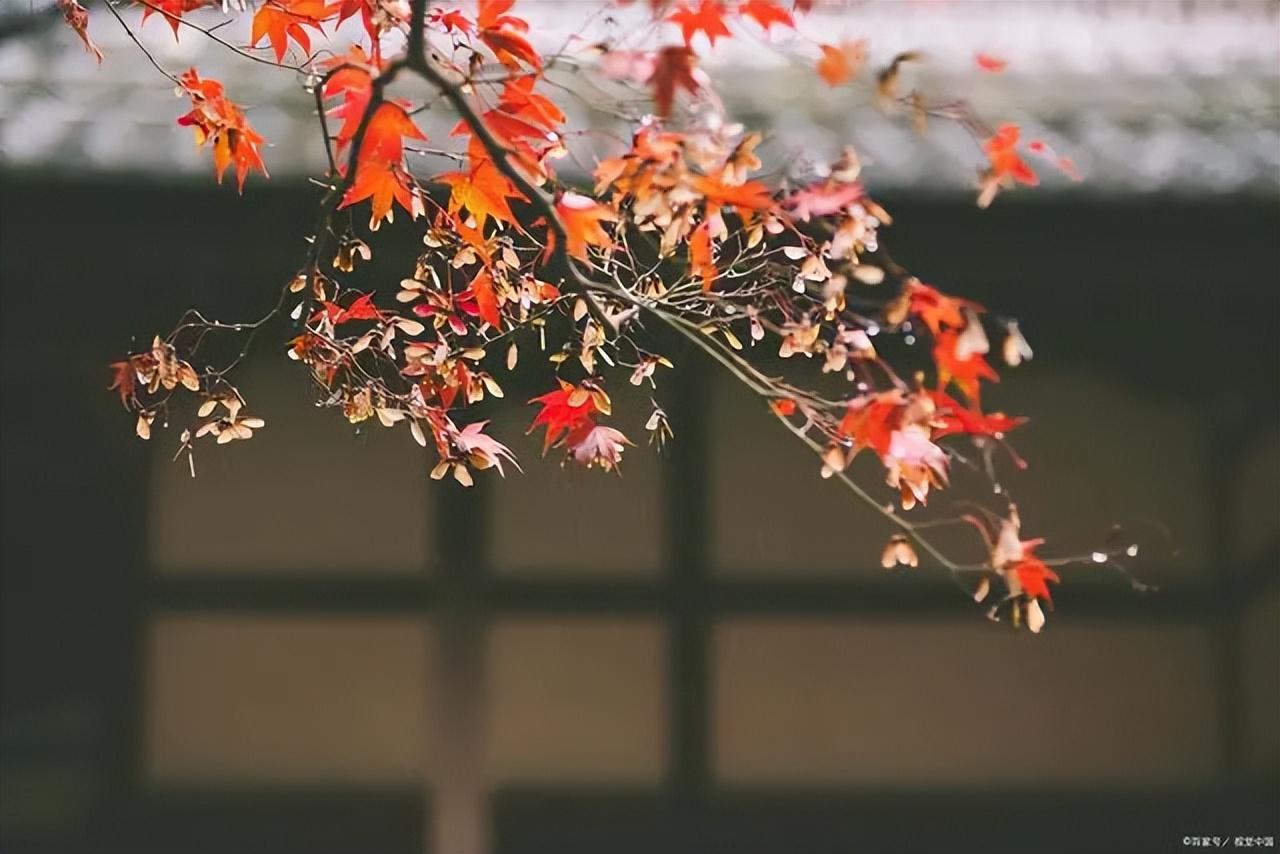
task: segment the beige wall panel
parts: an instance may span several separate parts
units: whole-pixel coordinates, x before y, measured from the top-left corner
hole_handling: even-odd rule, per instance
[[[279,364],[259,365],[245,374],[241,387],[250,411],[268,422],[252,439],[218,447],[207,437],[196,445],[197,478],[191,479],[185,458],[171,464],[166,456],[154,464],[150,537],[152,562],[161,572],[269,572],[312,573],[417,572],[428,563],[433,523],[430,498],[443,490],[428,479],[429,455],[415,444],[403,424],[389,431],[374,421],[364,423],[359,437],[337,410],[318,410],[313,406],[304,370],[280,357]],[[171,442],[171,435],[157,432],[154,442]],[[172,454],[170,444],[156,453]]]
[[[151,625],[148,656],[145,740],[147,779],[160,783],[318,783],[326,781],[373,783],[416,782],[421,779],[428,728],[429,637],[426,622],[397,618],[172,617],[159,618]]]
[[[551,576],[653,576],[662,572],[663,544],[662,458],[647,444],[645,431],[623,420],[614,424],[639,446],[625,450],[621,476],[597,470],[584,470],[576,465],[560,466],[565,452],[557,447],[541,457],[542,431],[527,437],[523,435],[538,409],[531,406],[517,413],[505,412],[493,431],[516,452],[524,473],[511,472],[505,480],[494,479],[491,488],[493,514],[491,552],[495,573]],[[648,414],[648,400],[627,391],[615,392],[615,412],[639,416],[641,425]]]
[[[1009,371],[1007,381],[987,394],[990,409],[1004,408],[1032,417],[1033,421],[1010,438],[1032,467],[1018,473],[1004,453],[995,456],[1003,479],[1019,500],[1027,535],[1047,537],[1046,553],[1084,554],[1103,544],[1113,524],[1154,518],[1176,534],[1179,555],[1171,555],[1165,539],[1149,527],[1132,527],[1133,535],[1146,545],[1141,566],[1145,578],[1201,572],[1205,569],[1206,464],[1200,414],[1088,375],[1042,373],[1033,365],[1025,371]],[[759,400],[727,384],[718,389],[713,432],[713,559],[718,572],[876,576],[879,551],[891,530],[874,512],[835,480],[822,482],[814,455],[783,430]],[[981,498],[987,484],[957,467],[952,489],[935,496],[931,509],[912,511],[911,519],[954,514],[953,500]],[[883,467],[869,455],[861,455],[850,471],[874,498],[890,503],[895,497],[883,483]],[[979,559],[982,552],[968,529],[939,529],[930,537],[964,562]],[[1075,576],[1085,582],[1114,583],[1114,577],[1088,568]]]
[[[721,624],[715,636],[715,760],[719,781],[732,784],[833,785],[1135,784],[1197,780],[1217,769],[1218,722],[1209,635],[1196,629],[1157,626],[1128,628],[1101,624],[1074,624],[1053,618],[1039,637],[983,622],[743,620]]]
[[[1273,770],[1280,761],[1280,594],[1273,590],[1249,607],[1243,616],[1240,633],[1241,653],[1241,672],[1245,705],[1245,747],[1247,763],[1252,770]]]
[[[490,774],[495,783],[658,784],[666,766],[665,647],[661,623],[652,620],[568,619],[512,620],[494,625],[489,641],[489,700],[491,709]]]

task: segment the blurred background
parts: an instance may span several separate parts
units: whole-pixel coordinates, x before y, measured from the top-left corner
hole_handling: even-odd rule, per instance
[[[529,364],[507,382],[507,406],[490,411],[527,471],[465,490],[427,479],[428,463],[402,431],[359,430],[312,406],[306,379],[265,334],[240,383],[266,427],[255,439],[197,456],[198,478],[171,460],[172,434],[142,444],[110,392],[106,366],[196,305],[223,321],[259,316],[298,264],[319,192],[304,179],[323,159],[299,79],[254,68],[154,20],[142,32],[162,62],[223,78],[270,140],[271,182],[252,180],[243,197],[215,184],[162,80],[99,6],[90,31],[109,56],[100,70],[62,26],[31,25],[27,0],[4,0],[0,17],[0,462],[0,850],[7,852],[488,852],[1167,851],[1193,836],[1280,836],[1280,241],[1280,9],[1274,2],[931,2],[819,4],[810,32],[871,39],[873,63],[909,47],[929,52],[921,84],[968,95],[982,115],[1015,121],[1075,160],[1087,179],[1004,195],[986,212],[973,207],[976,150],[959,130],[939,125],[924,137],[746,46],[726,43],[714,75],[732,116],[769,130],[774,149],[820,160],[851,140],[864,157],[869,188],[896,217],[886,245],[924,279],[1018,317],[1037,354],[990,393],[991,406],[1031,416],[1013,440],[1032,468],[1008,478],[1030,535],[1049,538],[1048,554],[1088,553],[1118,525],[1143,547],[1133,569],[1160,590],[1142,595],[1100,567],[1067,569],[1041,636],[990,623],[936,571],[885,573],[877,563],[888,529],[830,481],[760,406],[679,345],[662,399],[677,435],[665,453],[629,449],[621,479],[540,459],[523,402],[548,382]],[[524,3],[540,39],[562,42],[588,4]],[[367,274],[371,286],[394,282],[419,235],[400,222]],[[1011,60],[999,77],[973,70],[975,50]]]

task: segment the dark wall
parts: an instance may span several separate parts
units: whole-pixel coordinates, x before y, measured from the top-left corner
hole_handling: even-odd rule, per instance
[[[136,348],[193,304],[220,320],[260,315],[302,258],[316,198],[311,190],[287,186],[251,187],[244,197],[210,187],[147,185],[5,175],[0,177],[0,364],[3,375],[0,506],[0,660],[3,850],[124,850],[145,835],[204,826],[209,850],[244,850],[245,838],[278,839],[279,850],[417,850],[422,805],[412,793],[280,797],[272,809],[250,796],[213,820],[142,792],[139,706],[143,615],[149,606],[145,530],[152,450],[132,437],[132,420],[107,390],[107,363]],[[884,198],[897,221],[887,240],[900,261],[929,281],[1020,317],[1038,352],[1021,383],[1026,388],[1049,365],[1103,373],[1140,395],[1200,408],[1228,472],[1258,436],[1276,432],[1280,313],[1280,203],[1023,197],[1014,195],[981,213],[967,203]],[[986,830],[985,840],[1019,840],[1040,822],[1063,822],[1063,816],[1045,808],[981,817],[976,795],[925,798],[910,813],[886,796],[792,795],[761,804],[746,796],[720,803],[704,819],[719,830],[701,838],[714,850],[778,850],[809,833],[815,851],[854,845],[908,850]],[[618,826],[656,851],[686,845],[647,811],[670,815],[663,803],[630,805],[516,792],[499,799],[497,840],[511,850],[557,850],[565,825],[578,829],[579,850],[590,850]],[[1250,832],[1276,794],[1273,773],[1241,795],[1216,783],[1127,815],[1150,829],[1191,813],[1201,821],[1184,832]],[[1222,572],[1222,601],[1274,591],[1276,573],[1254,572],[1242,580]],[[1211,503],[1209,528],[1220,532],[1231,525],[1226,494]],[[1231,621],[1238,612],[1206,605],[1206,621]],[[1086,813],[1101,802],[1075,793],[1072,810]],[[1084,845],[1101,827],[1061,831]],[[1086,441],[1105,441],[1108,412],[1097,412],[1098,433]],[[917,835],[893,838],[893,825],[917,824]],[[993,794],[1036,804],[1035,792]],[[406,251],[415,237],[401,222],[398,237]],[[1013,408],[1018,394],[1001,389],[997,399]]]

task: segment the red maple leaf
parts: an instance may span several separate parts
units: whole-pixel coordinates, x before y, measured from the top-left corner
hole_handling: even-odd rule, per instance
[[[830,87],[838,86],[857,76],[866,58],[866,40],[844,41],[838,45],[824,44],[820,45],[822,55],[815,66],[819,75]]]
[[[107,390],[118,390],[122,404],[127,410],[136,393],[136,372],[132,361],[127,360],[113,363],[109,366],[113,372],[113,380]]]
[[[448,33],[456,31],[466,34],[470,34],[474,28],[472,21],[460,10],[450,10],[436,9],[428,14],[428,22]]]
[[[1000,412],[985,414],[974,408],[965,406],[943,391],[932,391],[930,395],[936,407],[936,414],[932,437],[935,441],[945,436],[957,434],[998,437],[1027,422],[1026,417],[1012,417]]]
[[[381,8],[376,0],[340,0],[337,22],[338,26],[349,18],[359,14],[364,28],[369,37],[374,57],[380,59],[380,41],[379,26],[374,17]],[[357,45],[354,49],[359,49]]]
[[[767,32],[773,24],[777,24],[795,29],[794,20],[790,13],[772,0],[747,0],[737,9],[740,15],[754,19]]]
[[[900,425],[902,412],[905,406],[901,393],[894,391],[857,399],[852,402],[838,426],[839,434],[853,440],[855,449],[870,448],[882,457],[888,455],[894,430]]]
[[[992,73],[999,73],[1005,70],[1008,65],[1008,61],[1002,58],[989,53],[980,52],[975,55],[975,63],[981,70]]]
[[[1022,542],[1023,558],[1012,567],[1011,571],[1016,574],[1020,588],[1026,596],[1036,599],[1043,599],[1051,605],[1053,600],[1047,582],[1059,583],[1060,577],[1040,559],[1033,554],[1034,550],[1044,542],[1041,538]]]
[[[546,130],[553,130],[565,122],[566,117],[562,110],[550,99],[534,90],[538,77],[530,74],[514,78],[505,82],[500,98],[500,106],[503,111]]]
[[[325,300],[320,303],[320,308],[310,317],[313,322],[326,317],[335,327],[350,321],[361,320],[379,320],[383,318],[383,313],[374,305],[372,292],[358,296],[350,305],[345,307],[334,301]]]
[[[703,32],[713,48],[717,38],[732,36],[724,21],[725,7],[717,0],[701,0],[696,10],[682,1],[676,10],[666,20],[678,25],[682,32],[686,47],[691,47],[694,36],[699,32]]]
[[[562,437],[575,433],[593,424],[594,413],[598,411],[597,396],[588,388],[571,384],[561,380],[559,389],[533,399],[529,403],[543,406],[526,432],[531,433],[541,426],[545,426],[544,453]]]
[[[528,21],[506,14],[514,4],[514,0],[480,0],[476,23],[479,37],[490,49],[501,64],[513,70],[519,69],[522,62],[533,68],[541,68],[541,60],[537,52],[522,34],[528,30]]]
[[[957,357],[956,350],[960,332],[954,329],[948,329],[936,335],[933,353],[938,375],[938,388],[943,390],[949,382],[954,382],[970,401],[976,405],[980,399],[980,381],[984,379],[993,382],[999,382],[999,377],[984,357],[978,354],[972,354],[963,359]]]
[[[179,29],[185,12],[196,10],[212,4],[212,0],[149,0],[144,5],[141,19],[144,24],[151,14],[158,13],[164,18],[174,32],[175,41],[178,37]]]
[[[982,311],[982,307],[974,302],[949,296],[937,289],[913,279],[907,283],[906,291],[909,301],[909,311],[920,318],[936,337],[945,327],[958,328],[965,325],[964,310]]]
[[[693,94],[699,91],[700,85],[694,74],[697,61],[696,55],[689,47],[675,46],[667,46],[658,51],[655,60],[653,72],[648,81],[653,88],[653,96],[658,115],[664,118],[669,117],[676,92],[681,89]]]
[[[1038,177],[1021,156],[1017,150],[1020,133],[1019,125],[1007,123],[1000,126],[992,136],[983,145],[989,159],[992,178],[997,181],[1009,178],[1027,186],[1036,186],[1039,182]]]

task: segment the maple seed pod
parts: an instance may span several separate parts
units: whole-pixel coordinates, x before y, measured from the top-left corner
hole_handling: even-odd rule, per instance
[[[1037,599],[1032,598],[1027,604],[1026,609],[1026,620],[1028,628],[1034,633],[1039,633],[1045,624],[1045,617]]]
[[[1016,321],[1010,321],[1007,325],[1007,334],[1002,347],[1002,353],[1005,363],[1012,367],[1016,367],[1024,361],[1029,361],[1033,356],[1033,351],[1019,329]]]
[[[885,277],[884,270],[877,266],[869,264],[861,264],[853,268],[852,274],[855,279],[864,284],[869,285],[877,285],[883,282]]]
[[[966,325],[956,341],[954,352],[956,360],[963,362],[968,360],[975,355],[983,355],[989,352],[990,347],[989,341],[980,321],[974,312],[965,310]]]
[[[135,432],[140,439],[147,440],[151,437],[151,424],[153,423],[156,413],[153,411],[146,411],[139,414]]]
[[[824,479],[829,478],[835,473],[843,471],[846,466],[846,457],[844,451],[840,446],[834,444],[829,446],[822,456],[822,464],[821,475]]]
[[[881,566],[886,569],[890,569],[897,565],[904,565],[913,568],[918,567],[919,561],[914,548],[904,534],[895,534],[889,539],[881,556]]]

